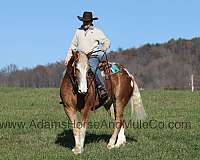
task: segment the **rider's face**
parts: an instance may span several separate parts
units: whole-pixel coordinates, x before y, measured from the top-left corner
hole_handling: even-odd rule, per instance
[[[83,25],[85,29],[87,29],[91,26],[92,22],[93,21],[83,21]]]
[[[83,21],[83,25],[85,26],[93,24],[92,23],[92,21]]]

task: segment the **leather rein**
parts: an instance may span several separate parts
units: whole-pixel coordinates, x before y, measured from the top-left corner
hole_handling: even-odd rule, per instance
[[[67,69],[66,72],[71,82],[73,87],[74,93],[77,93],[77,82],[76,78],[77,80],[76,75],[76,64],[79,57],[77,57],[77,60],[76,58],[72,64],[73,69],[72,73],[73,71],[73,76],[74,76],[73,78],[71,74]],[[95,50],[97,51],[92,51],[87,54],[86,53],[88,60],[90,58],[92,54],[98,52],[102,50]],[[95,77],[94,78],[92,81],[94,81]],[[90,87],[91,83],[90,84],[88,88]]]

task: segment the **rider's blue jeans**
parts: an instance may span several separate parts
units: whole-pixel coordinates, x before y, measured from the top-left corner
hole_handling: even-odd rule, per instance
[[[98,69],[97,68],[98,65],[101,60],[105,60],[106,59],[104,54],[103,52],[99,52],[97,53],[93,55],[92,54],[89,60],[89,63],[91,67],[92,72],[96,75],[96,80],[99,87],[99,85],[102,86],[105,90],[105,86],[102,75],[101,76],[101,71]]]

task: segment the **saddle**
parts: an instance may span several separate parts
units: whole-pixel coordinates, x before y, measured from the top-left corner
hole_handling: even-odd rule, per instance
[[[109,79],[109,76],[117,73],[120,72],[121,69],[117,64],[105,61],[101,61],[99,64],[99,69],[101,70],[101,74],[105,79]]]
[[[106,79],[104,80],[109,80],[111,75],[115,74],[121,71],[121,69],[117,64],[106,61],[101,61],[98,65],[98,67],[101,72],[101,76],[104,78]],[[100,101],[101,104],[105,104],[106,102],[106,100],[107,102],[109,98],[106,99],[100,96],[102,95],[100,94],[101,90],[99,89],[97,84],[95,80],[95,89],[96,93],[99,97]],[[95,76],[92,71],[89,71],[88,75],[88,79],[89,78],[95,79]]]

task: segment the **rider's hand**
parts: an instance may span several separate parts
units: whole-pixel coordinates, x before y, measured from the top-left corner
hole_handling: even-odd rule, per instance
[[[107,50],[107,48],[103,46],[101,49],[102,52],[106,52]]]

